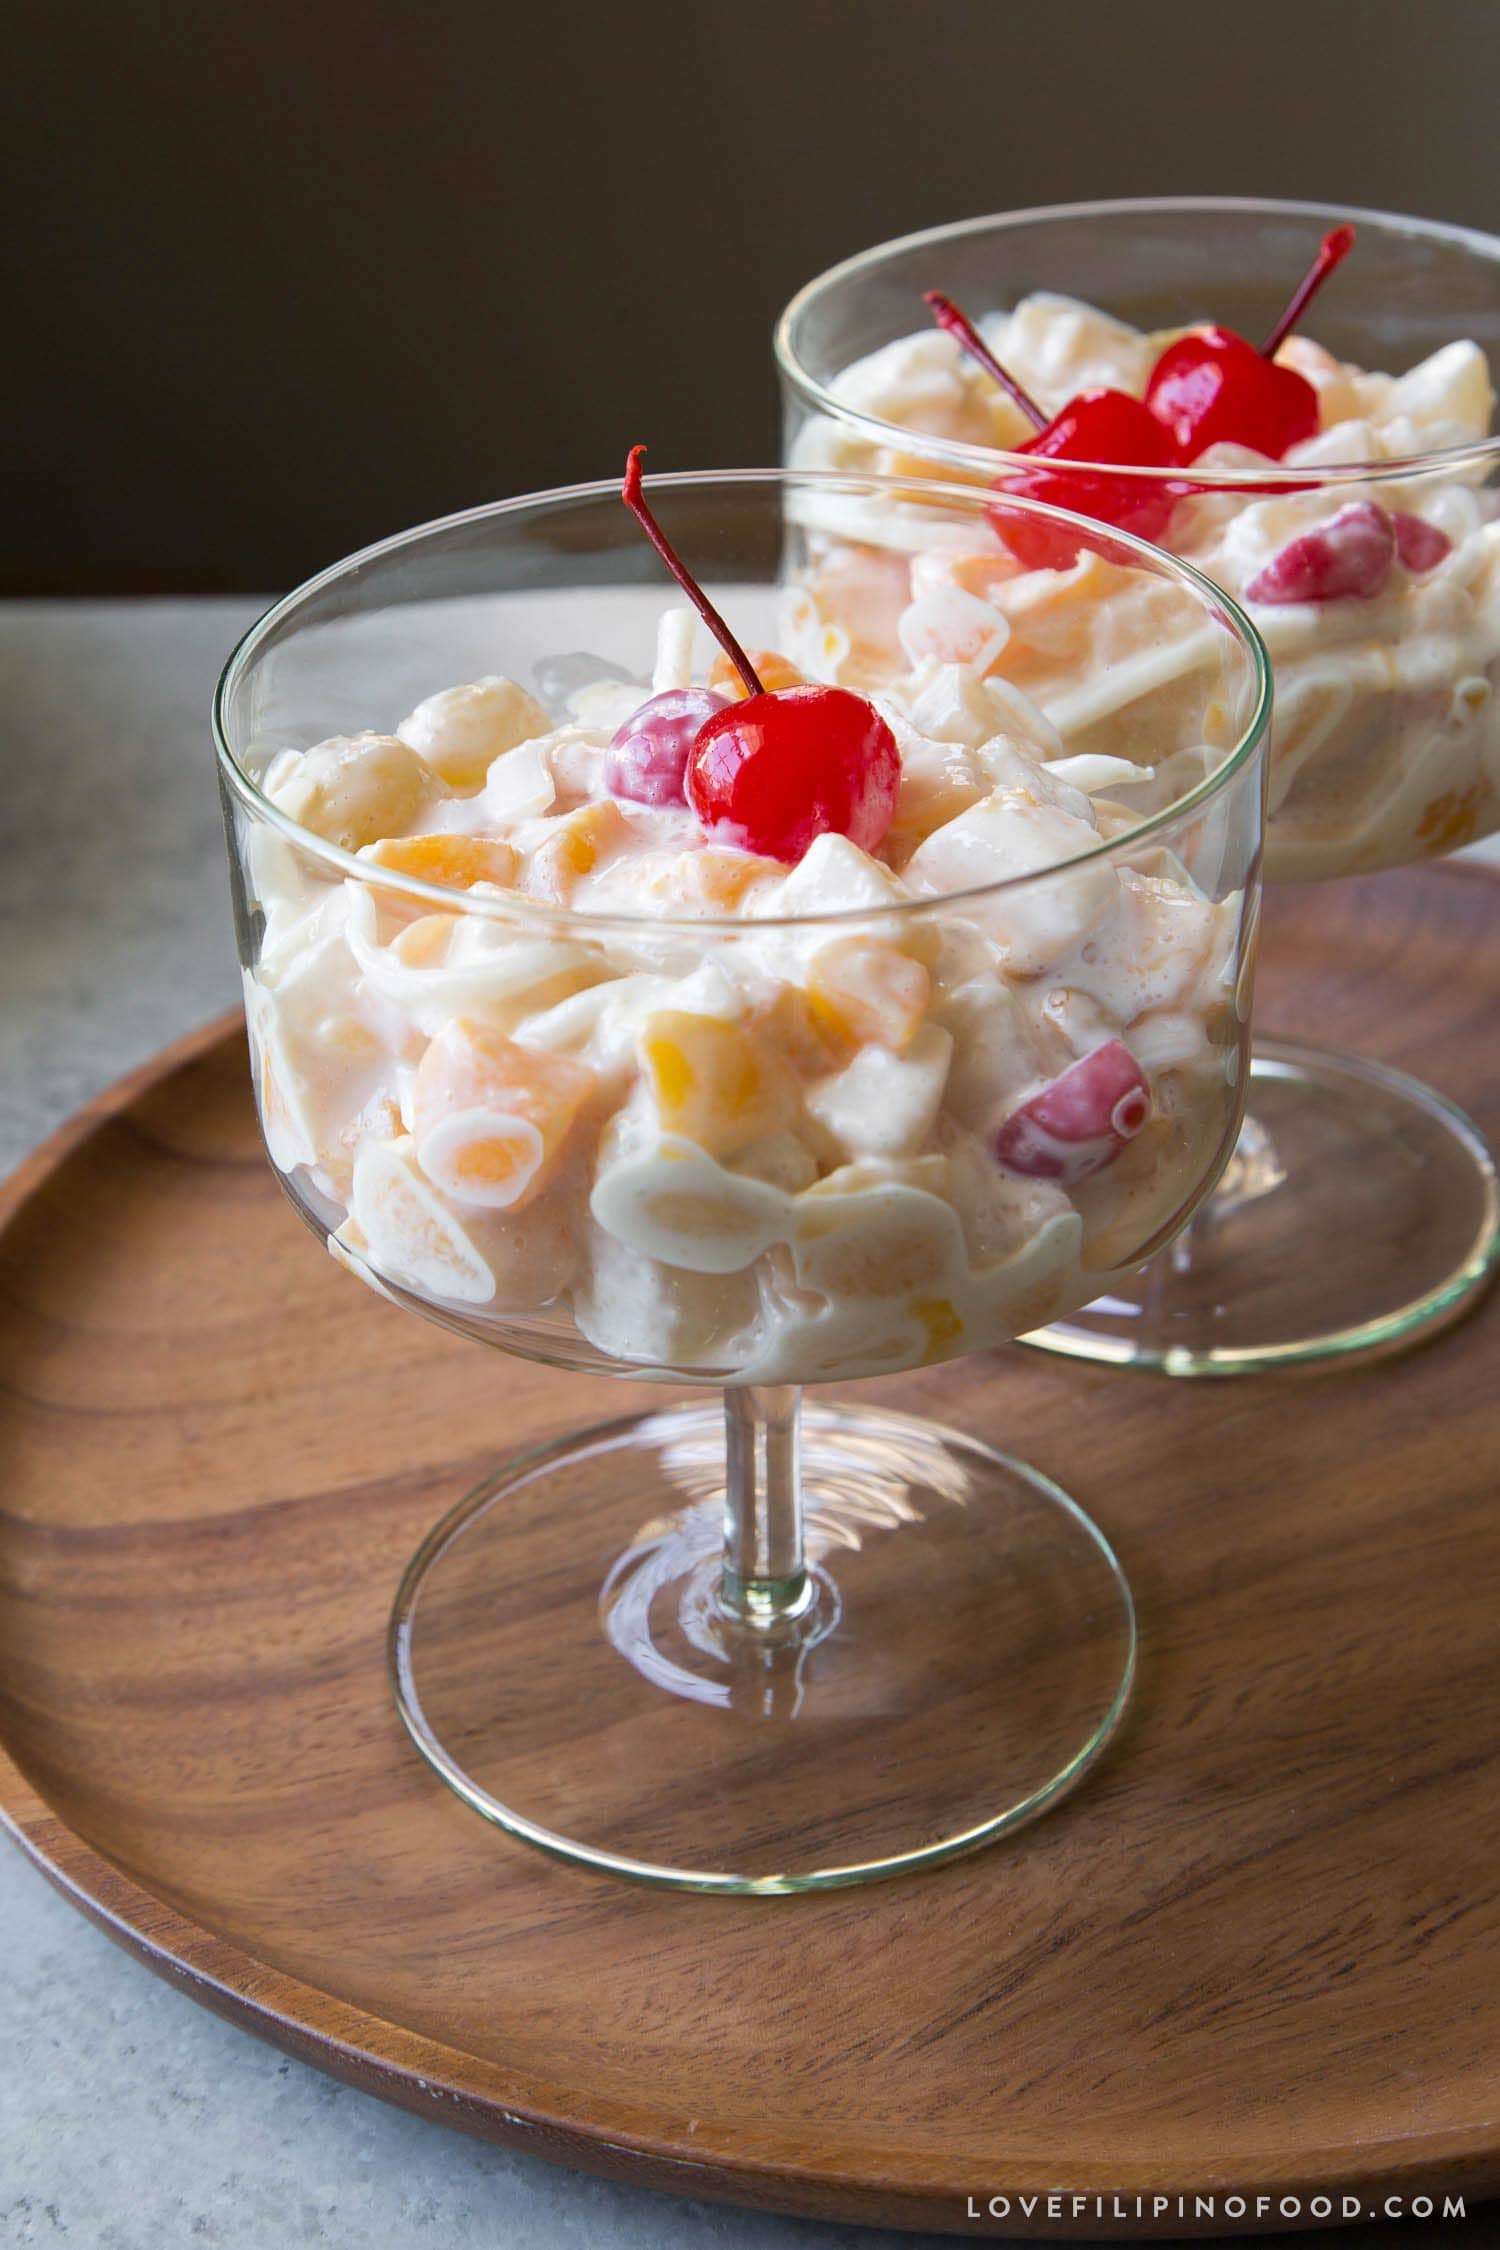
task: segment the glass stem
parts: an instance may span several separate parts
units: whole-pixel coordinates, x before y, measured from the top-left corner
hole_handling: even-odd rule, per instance
[[[728,1612],[752,1626],[769,1627],[806,1615],[814,1599],[814,1585],[805,1568],[799,1434],[801,1391],[795,1386],[733,1386],[725,1390],[726,1439],[725,1546],[721,1599]]]

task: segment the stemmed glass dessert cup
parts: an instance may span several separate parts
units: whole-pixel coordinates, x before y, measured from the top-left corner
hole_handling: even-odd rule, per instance
[[[1105,493],[1140,530],[1161,495],[1155,538],[1241,599],[1267,643],[1275,672],[1277,721],[1269,768],[1266,880],[1273,885],[1368,873],[1449,852],[1500,826],[1500,437],[1491,436],[1490,366],[1500,350],[1500,239],[1424,221],[1315,204],[1179,197],[1072,205],[992,216],[891,241],[829,271],[800,291],[777,326],[789,463],[952,478],[970,487],[1010,486],[1036,467],[1014,450],[1034,433],[1010,399],[933,326],[922,296],[938,290],[957,302],[1050,414],[1088,384],[1142,391],[1163,343],[1191,323],[1215,323],[1264,339],[1325,230],[1352,222],[1356,243],[1279,356],[1317,389],[1321,430],[1280,461],[1220,443],[1183,471],[1112,465]],[[1258,1035],[1243,1139],[1216,1192],[1170,1252],[1026,1342],[1072,1355],[1187,1374],[1226,1374],[1377,1356],[1436,1331],[1470,1305],[1494,1272],[1500,1230],[1495,1162],[1479,1131],[1449,1100],[1405,1074],[1322,1047]],[[1122,715],[1039,665],[1029,683],[1072,746],[1106,745]],[[1101,490],[1097,463],[1048,460],[1044,496],[1089,513]],[[1352,580],[1297,583],[1287,565],[1308,560],[1307,532],[1343,569],[1364,541]]]
[[[866,851],[835,827],[783,862],[707,837],[680,805],[662,814],[598,791],[647,698],[686,693],[714,652],[609,485],[552,491],[420,527],[334,567],[271,609],[228,661],[214,712],[257,1096],[268,1153],[295,1208],[337,1259],[391,1304],[529,1360],[724,1392],[608,1422],[503,1463],[423,1540],[397,1591],[389,1641],[394,1695],[410,1738],[445,1782],[488,1820],[566,1859],[651,1882],[707,1891],[778,1892],[865,1880],[935,1863],[997,1837],[1058,1799],[1098,1757],[1127,1701],[1137,1638],[1130,1592],[1105,1536],[1045,1474],[963,1433],[860,1401],[800,1405],[801,1387],[890,1373],[989,1348],[1083,1301],[1180,1230],[1232,1151],[1242,1112],[1269,702],[1265,654],[1237,609],[1190,569],[1126,539],[1110,542],[1110,583],[1214,641],[1193,688],[1140,706],[1159,758],[1155,790],[1106,764],[1053,761],[1029,700],[943,648],[943,604],[888,609],[891,584],[992,538],[982,497],[940,484],[757,471],[650,479],[650,503],[768,679],[817,666],[829,571],[904,760],[891,830]],[[869,565],[880,597],[866,615],[851,589]]]

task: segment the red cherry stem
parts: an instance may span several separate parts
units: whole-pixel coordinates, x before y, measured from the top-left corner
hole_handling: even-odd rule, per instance
[[[940,292],[928,291],[923,295],[937,325],[956,339],[964,350],[1002,387],[1038,431],[1046,429],[1050,418],[993,355],[969,319],[952,300]]]
[[[1261,348],[1261,356],[1268,361],[1272,359],[1310,301],[1353,247],[1356,237],[1354,225],[1342,224],[1326,235],[1311,266]]]
[[[640,463],[647,447],[638,444],[629,451],[621,498],[640,525],[671,575],[678,583],[731,662],[750,696],[766,692],[742,646],[677,556],[644,500]]]

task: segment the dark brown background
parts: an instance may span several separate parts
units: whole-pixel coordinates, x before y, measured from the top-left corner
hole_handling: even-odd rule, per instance
[[[789,292],[828,262],[888,235],[991,208],[1103,194],[1217,191],[1347,199],[1500,227],[1495,114],[1500,6],[1476,0],[760,0],[515,6],[512,0],[11,0],[0,162],[20,274],[3,283],[12,470],[0,537],[0,590],[273,589],[398,525],[507,492],[613,472],[630,440],[650,439],[654,468],[770,460],[778,442],[768,331]]]

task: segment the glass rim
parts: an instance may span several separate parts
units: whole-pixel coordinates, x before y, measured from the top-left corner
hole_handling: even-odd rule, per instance
[[[1068,859],[982,885],[888,903],[767,917],[592,913],[527,897],[485,893],[438,884],[372,863],[302,826],[266,795],[232,748],[227,704],[264,643],[304,603],[342,578],[445,531],[564,505],[620,498],[619,480],[611,478],[489,502],[399,531],[329,565],[271,604],[234,645],[219,675],[211,706],[212,733],[221,778],[245,809],[307,855],[377,890],[396,892],[441,910],[561,932],[631,934],[652,930],[703,934],[866,925],[890,917],[928,914],[1044,884],[1067,869],[1082,868],[1140,846],[1200,810],[1243,770],[1268,737],[1273,697],[1272,665],[1260,635],[1238,602],[1187,561],[1111,525],[1108,543],[1128,549],[1157,575],[1176,579],[1224,622],[1250,661],[1254,690],[1252,712],[1219,765],[1166,807]],[[783,468],[671,472],[645,480],[653,493],[800,485],[834,495],[881,496],[980,515],[989,506],[989,494],[931,479]],[[1046,503],[1019,498],[1005,505],[1099,540],[1100,523]]]
[[[1344,222],[1448,242],[1500,266],[1500,238],[1465,226],[1366,207],[1312,201],[1223,196],[1166,196],[1084,200],[992,213],[924,229],[874,245],[830,267],[803,285],[784,307],[774,329],[774,353],[781,378],[804,403],[867,438],[873,433],[929,460],[992,476],[997,466],[1035,472],[1035,457],[933,436],[850,407],[803,367],[794,342],[796,327],[825,291],[875,268],[897,254],[988,232],[998,233],[1041,223],[1124,214],[1152,216],[1174,213],[1254,213],[1305,217],[1329,224]],[[1395,459],[1293,467],[1273,462],[1251,469],[1164,469],[1136,464],[1047,461],[1047,475],[1099,475],[1189,485],[1193,490],[1261,492],[1408,481],[1435,473],[1493,465],[1500,457],[1500,433],[1460,445]]]

